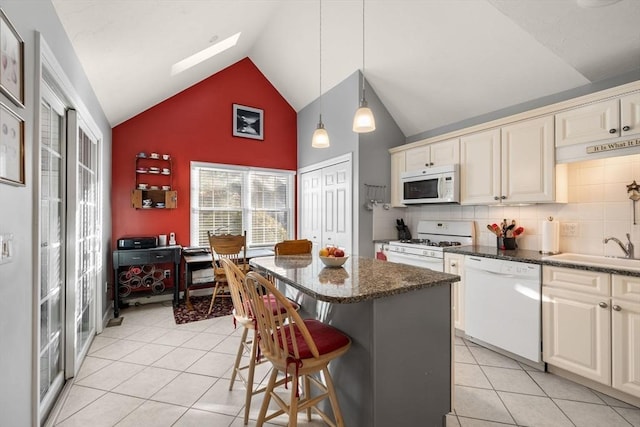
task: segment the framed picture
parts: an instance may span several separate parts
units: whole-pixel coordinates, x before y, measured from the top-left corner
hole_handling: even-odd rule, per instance
[[[8,107],[0,102],[0,183],[5,183],[18,186],[25,186],[24,120],[7,108]]]
[[[233,104],[233,136],[263,140],[264,138],[263,128],[264,114],[263,110],[251,107],[244,106],[237,104]]]
[[[24,43],[16,30],[2,9],[0,9],[0,90],[19,107],[24,107]]]

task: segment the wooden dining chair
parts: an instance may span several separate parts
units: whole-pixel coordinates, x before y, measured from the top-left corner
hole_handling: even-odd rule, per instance
[[[305,239],[299,239],[297,240],[285,240],[276,244],[274,247],[274,251],[276,256],[281,255],[290,255],[307,254],[311,254],[312,250],[312,241]]]
[[[260,338],[259,343],[261,354],[272,363],[273,369],[269,378],[256,426],[261,427],[265,422],[283,414],[288,414],[290,427],[297,427],[297,414],[301,411],[307,411],[307,419],[311,421],[311,410],[315,411],[330,425],[344,426],[343,420],[333,382],[328,366],[331,361],[347,352],[351,344],[350,338],[336,328],[314,319],[302,319],[288,299],[278,291],[274,284],[256,272],[252,271],[246,274],[244,283]],[[319,408],[318,404],[326,398],[329,399],[334,416],[334,421]],[[282,385],[290,389],[290,396],[287,403],[274,389]],[[266,416],[272,398],[280,409]],[[304,392],[301,399],[299,389],[299,378],[303,378]],[[320,391],[311,396],[311,388],[312,384]],[[279,373],[285,376],[277,381]],[[313,374],[321,374],[319,379]]]
[[[210,314],[213,309],[214,303],[217,296],[229,297],[231,295],[219,295],[219,291],[221,291],[223,287],[227,286],[227,280],[224,268],[220,264],[220,259],[228,259],[234,263],[244,273],[249,272],[249,266],[247,261],[246,244],[246,231],[241,235],[232,235],[228,234],[220,235],[215,235],[208,231],[208,238],[211,250],[215,284],[209,309],[207,314]]]

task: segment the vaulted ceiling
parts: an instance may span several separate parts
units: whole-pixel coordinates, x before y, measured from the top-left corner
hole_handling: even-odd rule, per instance
[[[609,0],[365,0],[365,76],[407,137],[490,112],[635,71],[640,74],[640,0],[621,0],[603,7],[582,7],[578,3],[597,3]],[[363,67],[362,0],[322,0],[322,68],[319,63],[319,1],[311,0],[52,0],[108,119],[114,126],[248,56],[297,112],[319,96],[321,71],[323,93]],[[174,77],[169,71],[174,63],[238,32],[242,33],[236,46]]]

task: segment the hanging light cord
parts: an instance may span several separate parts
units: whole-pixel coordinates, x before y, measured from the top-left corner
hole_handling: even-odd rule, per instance
[[[322,113],[322,0],[319,0],[319,94],[320,92],[319,101],[319,108],[320,114],[319,112],[320,124],[322,121],[321,117]]]
[[[364,100],[364,94],[365,86],[364,82],[365,68],[365,2],[366,1],[362,0],[362,59],[363,65],[362,70],[363,78],[362,91],[363,89],[362,97]]]

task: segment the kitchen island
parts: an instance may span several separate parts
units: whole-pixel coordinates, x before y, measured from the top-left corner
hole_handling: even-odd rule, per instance
[[[451,409],[451,283],[460,280],[458,276],[422,268],[356,256],[349,258],[342,268],[326,268],[317,256],[305,255],[254,258],[249,262],[255,270],[278,280],[282,292],[300,305],[302,317],[313,317],[338,328],[352,337],[352,345],[348,353],[332,362],[330,367],[336,387],[346,426],[427,426],[445,426],[445,416]]]

